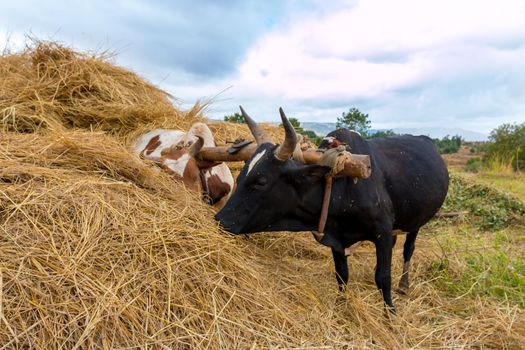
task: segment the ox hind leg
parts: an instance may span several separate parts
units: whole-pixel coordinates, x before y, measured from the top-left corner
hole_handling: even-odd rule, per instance
[[[402,276],[400,280],[398,289],[397,291],[401,294],[407,294],[409,287],[409,273],[410,261],[414,251],[415,247],[415,241],[419,230],[407,233],[406,239],[404,245],[403,256],[404,260]]]
[[[332,253],[335,266],[336,274],[336,278],[338,283],[339,289],[341,292],[345,291],[348,281],[349,275],[348,268],[347,257],[344,252],[340,252],[332,249]]]
[[[392,300],[391,289],[391,263],[393,243],[393,237],[390,230],[382,230],[387,234],[378,234],[373,241],[376,247],[376,259],[377,259],[375,275],[375,280],[377,287],[381,292],[385,303],[391,312],[395,313],[395,307]]]

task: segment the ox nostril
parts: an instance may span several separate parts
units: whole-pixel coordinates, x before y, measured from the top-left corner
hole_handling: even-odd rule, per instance
[[[236,235],[241,233],[240,226],[233,221],[226,220],[221,214],[221,212],[220,212],[215,215],[215,219],[219,222],[220,226],[225,230],[231,233]]]
[[[232,226],[227,224],[222,216],[219,211],[214,217],[216,221],[218,221],[220,226],[224,229],[229,231],[231,229],[228,227]]]

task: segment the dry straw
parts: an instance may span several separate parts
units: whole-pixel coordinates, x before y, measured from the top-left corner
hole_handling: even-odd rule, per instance
[[[423,238],[414,256],[413,290],[409,297],[395,297],[400,315],[390,318],[385,316],[380,297],[373,284],[374,250],[364,244],[351,259],[351,291],[343,295],[337,294],[330,253],[307,234],[279,234],[257,235],[250,238],[228,236],[213,220],[213,209],[154,167],[135,159],[123,144],[142,130],[153,127],[170,126],[183,129],[200,119],[199,107],[184,113],[171,106],[169,96],[127,70],[115,67],[102,57],[78,53],[57,44],[35,42],[21,53],[7,54],[0,59],[2,128],[0,132],[0,348],[73,349],[151,348],[168,349],[372,348],[377,349],[432,348],[522,348],[525,344],[525,324],[522,309],[480,299],[448,297],[433,286],[429,267],[441,252]],[[212,128],[221,142],[249,135],[245,126],[213,123]],[[399,253],[397,249],[393,276],[400,276]],[[282,136],[274,127],[275,138]]]
[[[23,132],[30,132],[43,128],[52,128],[58,126],[101,129],[114,134],[124,134],[148,123],[173,125],[175,121],[180,128],[189,128],[189,123],[193,122],[200,110],[196,108],[186,114],[173,107],[170,95],[157,88],[132,72],[114,65],[107,60],[111,57],[108,53],[96,54],[80,53],[53,42],[43,42],[32,40],[22,52],[11,54],[4,54],[0,59],[0,123],[5,129]]]

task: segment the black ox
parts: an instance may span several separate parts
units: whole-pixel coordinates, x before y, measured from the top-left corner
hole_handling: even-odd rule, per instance
[[[357,242],[367,240],[375,244],[377,262],[375,274],[375,282],[386,304],[394,311],[391,293],[391,267],[392,249],[395,242],[393,230],[400,230],[407,233],[403,254],[404,258],[403,273],[399,285],[401,291],[406,292],[409,286],[408,269],[419,229],[431,219],[441,206],[447,193],[449,180],[446,166],[429,137],[407,135],[365,140],[357,133],[342,128],[328,134],[349,146],[352,153],[370,155],[373,174],[367,179],[354,182],[352,177],[334,178],[325,233],[321,243],[331,247],[339,286],[343,291],[348,280],[348,267],[345,249]],[[320,165],[305,165],[291,158],[297,138],[294,130],[281,108],[280,113],[286,135],[283,145],[275,145],[241,107],[241,111],[258,143],[258,149],[243,168],[237,179],[237,189],[223,208],[216,214],[216,218],[226,229],[235,234],[269,231],[312,231],[317,229],[320,215],[325,184],[325,176],[330,169]]]

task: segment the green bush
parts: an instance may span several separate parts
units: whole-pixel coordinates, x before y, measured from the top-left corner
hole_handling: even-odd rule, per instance
[[[525,123],[520,124],[504,124],[492,131],[489,137],[489,139],[494,142],[489,145],[484,158],[485,163],[492,164],[509,165],[515,170],[525,170]]]
[[[244,118],[240,113],[236,112],[236,113],[229,115],[224,116],[224,121],[234,123],[244,124]]]
[[[304,130],[302,134],[308,137],[309,140],[317,146],[322,142],[323,138],[322,136],[318,136],[314,131],[310,130]]]
[[[458,151],[460,147],[463,142],[463,140],[460,135],[456,135],[451,137],[448,135],[441,139],[433,139],[434,144],[436,145],[440,154],[445,154],[454,153],[458,152]]]
[[[464,168],[465,171],[474,173],[478,173],[481,169],[482,165],[482,160],[480,159],[482,158],[476,157],[468,160]]]
[[[480,296],[488,296],[500,301],[511,301],[517,303],[520,307],[525,308],[525,265],[521,259],[510,256],[498,246],[497,240],[493,246],[482,253],[476,252],[461,254],[461,261],[465,263],[451,269],[451,263],[447,257],[433,263],[430,267],[430,272],[439,288],[446,290],[456,295],[463,295],[468,294]]]
[[[486,153],[491,143],[489,142],[475,142],[471,144],[470,145],[470,152],[473,153]]]

